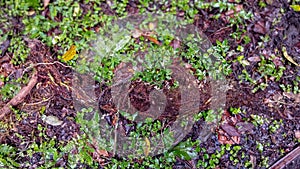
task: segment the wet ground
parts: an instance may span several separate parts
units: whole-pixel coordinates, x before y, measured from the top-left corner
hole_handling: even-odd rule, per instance
[[[286,2],[273,1],[272,5],[268,5],[263,8],[259,7],[257,1],[248,1],[241,4],[243,8],[254,13],[254,19],[247,23],[247,29],[244,35],[250,36],[251,42],[245,45],[229,36],[238,28],[229,26],[229,21],[223,15],[217,20],[211,19],[209,11],[199,9],[194,24],[202,30],[209,38],[211,42],[228,39],[231,48],[233,49],[240,45],[244,47],[243,56],[251,63],[246,68],[252,78],[256,79],[260,82],[265,82],[269,85],[263,90],[252,93],[254,86],[245,81],[240,82],[239,76],[242,72],[243,68],[241,64],[232,61],[232,73],[227,77],[228,87],[226,94],[226,102],[220,124],[206,138],[199,146],[206,150],[198,152],[198,157],[190,161],[178,159],[173,168],[195,168],[199,159],[210,164],[210,159],[204,159],[205,153],[211,157],[221,151],[225,144],[241,147],[233,157],[239,161],[232,160],[233,152],[226,149],[224,153],[215,164],[215,168],[246,168],[247,162],[254,168],[266,168],[282,158],[298,146],[300,129],[300,95],[283,91],[279,84],[293,85],[293,81],[300,76],[300,69],[281,56],[281,52],[275,49],[280,49],[283,45],[287,47],[287,51],[296,63],[300,63],[300,13],[292,10]],[[22,114],[23,119],[19,121],[14,113],[4,117],[3,122],[12,125],[11,129],[0,135],[0,141],[16,147],[20,150],[25,150],[31,142],[42,143],[44,138],[38,128],[39,125],[46,128],[45,134],[50,138],[56,137],[57,141],[70,141],[76,136],[81,134],[80,125],[75,122],[76,113],[72,99],[72,89],[69,88],[73,74],[72,69],[59,63],[48,65],[36,65],[38,80],[35,86],[21,103],[14,107],[27,113]],[[14,67],[10,62],[10,52],[0,58],[1,74],[7,76],[13,72],[13,76],[18,77],[30,63],[52,63],[58,60],[53,55],[56,49],[51,49],[38,40],[27,40],[27,45],[31,50],[27,61],[19,67]],[[150,92],[154,90],[154,86],[137,80],[131,82],[128,97],[133,107],[126,107],[129,111],[134,108],[141,112],[146,114],[150,104]],[[164,83],[163,89],[167,102],[164,112],[158,119],[164,122],[167,126],[176,120],[180,106],[181,97],[177,89],[171,89],[167,86],[173,83],[172,79]],[[95,86],[96,95],[99,100],[99,109],[102,114],[107,114],[106,121],[112,126],[118,123],[115,115],[118,110],[111,100],[111,88],[98,82]],[[267,58],[273,57],[273,62],[277,67],[284,66],[283,76],[277,81],[272,77],[260,78],[257,72],[259,66],[257,58],[261,55]],[[198,112],[209,109],[209,104],[211,85],[205,81],[198,81],[200,96]],[[203,118],[195,123],[191,131],[185,139],[190,138],[195,140],[199,138],[204,123]],[[48,125],[42,120],[40,115],[41,107],[43,107],[45,116],[55,116],[64,123],[59,126]],[[126,135],[135,129],[133,122],[123,117],[119,117],[120,123],[123,127]],[[36,153],[31,157],[27,156],[17,161],[21,163],[29,162],[33,166],[44,162],[39,161],[41,154]],[[137,3],[131,1],[126,9],[130,15],[138,12]],[[103,4],[103,10],[108,14],[116,14],[107,4]],[[67,156],[57,161],[57,166],[65,167]],[[259,37],[268,34],[270,39],[264,43],[263,47],[258,44],[263,42]],[[300,167],[299,158],[285,167],[291,166],[295,168]],[[231,107],[240,108],[241,112],[234,114],[229,111]],[[238,57],[234,54],[226,58],[229,62]],[[1,107],[7,103],[1,100],[0,103]],[[286,9],[284,13],[280,13],[280,8]],[[276,131],[271,131],[273,126],[276,126]],[[178,17],[181,17],[181,11],[178,11]],[[264,146],[262,151],[258,145]],[[259,123],[258,116],[263,122]],[[19,30],[17,22],[15,26]],[[63,83],[69,85],[57,85]],[[274,21],[280,17],[278,22]],[[32,70],[27,71],[33,74]]]

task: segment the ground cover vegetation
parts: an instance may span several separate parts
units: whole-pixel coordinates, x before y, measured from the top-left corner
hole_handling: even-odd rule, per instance
[[[280,1],[274,0],[252,0],[248,1],[230,0],[215,1],[193,0],[174,1],[166,0],[155,1],[142,0],[104,1],[88,0],[76,1],[62,0],[45,1],[10,0],[0,2],[0,151],[0,168],[175,168],[266,168],[294,156],[285,167],[299,167],[299,160],[300,122],[300,86],[300,11],[299,0]],[[178,141],[174,140],[170,127],[177,119],[180,108],[184,104],[191,108],[184,111],[192,114],[192,125],[187,134]],[[150,94],[153,90],[162,92],[166,97],[159,97],[166,102],[164,112],[157,118],[152,118],[147,111],[151,105]],[[114,133],[119,125],[125,138],[133,138],[130,144],[122,145],[134,149],[134,153],[126,156],[116,151],[116,141]],[[119,90],[120,95],[116,98],[128,98],[137,112],[119,110],[124,104],[117,105],[111,100],[116,99],[114,94],[119,85],[124,83],[130,87],[129,91]],[[199,93],[197,97],[196,114],[192,103],[182,103],[183,95],[180,91],[194,93],[193,85]],[[211,106],[215,94],[221,92],[225,93],[224,105],[216,109]],[[193,81],[189,84],[182,84],[182,80],[175,75],[184,71],[184,77],[192,77]],[[200,31],[183,34],[181,28],[190,25]],[[123,21],[137,15],[136,25]],[[140,115],[147,115],[143,122],[134,122]],[[161,153],[150,154],[158,147],[162,147]],[[220,81],[227,82],[218,87],[213,84]],[[107,137],[100,134],[104,126]],[[95,94],[89,95],[90,89]],[[98,121],[105,121],[104,125]]]

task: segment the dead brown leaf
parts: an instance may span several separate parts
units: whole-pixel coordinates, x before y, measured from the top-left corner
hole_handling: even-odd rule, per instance
[[[254,26],[254,27],[253,31],[257,33],[264,34],[266,33],[265,23],[264,23],[261,21],[257,22]]]
[[[238,123],[237,124],[238,130],[240,133],[251,132],[253,131],[254,125],[252,123],[246,122],[240,122]]]
[[[228,124],[224,124],[222,125],[221,126],[221,127],[228,135],[233,136],[240,136],[240,134],[236,128]]]

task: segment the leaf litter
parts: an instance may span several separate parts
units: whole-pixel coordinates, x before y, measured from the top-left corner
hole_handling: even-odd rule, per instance
[[[231,107],[240,107],[245,110],[246,114],[233,115],[227,112],[223,121],[214,134],[208,136],[206,142],[202,142],[200,146],[212,152],[220,148],[220,144],[241,145],[245,153],[249,155],[253,167],[257,167],[258,163],[262,161],[264,156],[270,157],[269,164],[275,164],[282,157],[275,150],[284,149],[287,158],[291,156],[287,152],[294,152],[292,148],[298,149],[293,139],[299,137],[299,122],[297,114],[299,107],[294,104],[299,102],[299,94],[293,94],[286,92],[282,92],[277,83],[273,84],[271,82],[265,90],[253,94],[249,89],[251,86],[245,83],[238,84],[233,82],[234,87],[227,92],[226,111]],[[69,69],[60,65],[47,67],[42,65],[38,67],[38,82],[28,95],[24,102],[30,104],[36,104],[36,106],[24,107],[29,115],[27,118],[16,124],[17,132],[24,136],[28,142],[34,139],[30,132],[39,130],[33,126],[42,125],[51,125],[47,130],[46,134],[51,137],[56,136],[58,140],[70,141],[79,132],[79,126],[72,120],[68,120],[75,117],[76,113],[72,107],[71,103],[69,90],[64,86],[56,85],[60,81],[67,81],[70,74]],[[248,46],[251,51],[245,51],[245,57],[250,63],[249,67],[251,68],[253,62],[260,62],[259,52],[253,45],[259,41],[259,34],[270,34],[271,40],[266,44],[268,48],[273,48],[282,49],[283,56],[294,65],[294,66],[287,66],[287,70],[284,75],[284,79],[279,81],[278,83],[288,84],[293,81],[287,77],[294,77],[297,73],[294,67],[298,66],[299,60],[296,56],[297,50],[292,49],[299,44],[300,42],[294,42],[291,38],[283,39],[290,25],[296,24],[295,20],[292,20],[300,15],[289,11],[282,17],[284,18],[278,26],[273,26],[275,31],[270,30],[269,25],[272,18],[276,17],[276,7],[281,5],[275,0],[272,5],[267,7],[262,11],[258,6],[254,6],[254,10],[258,16],[255,19],[254,26],[250,26],[246,34],[251,38],[251,42]],[[222,40],[229,36],[232,31],[232,28],[225,28],[227,23],[219,21],[207,19],[208,13],[204,10],[200,10],[201,14],[195,22],[201,28],[208,34],[213,42],[217,39]],[[265,124],[257,127],[252,125],[251,121],[244,121],[243,119],[250,119],[250,114],[255,114],[264,116],[270,121],[273,119],[282,119],[283,123],[276,133],[269,133]],[[48,49],[39,42],[35,42],[31,51],[30,62],[39,63],[41,58],[43,62],[53,62],[55,59],[51,57],[51,54],[47,54]],[[133,91],[132,99],[136,106],[142,109],[147,105],[147,85],[142,85],[140,91]],[[102,97],[103,103],[101,110],[112,115],[116,109],[108,102],[104,102],[110,99],[109,94]],[[21,147],[20,141],[15,134],[0,138],[3,143],[9,143]],[[240,165],[234,165],[227,154],[220,161],[217,167],[226,168]],[[207,84],[203,84],[206,88],[202,88],[201,103],[206,103],[210,96]],[[193,130],[190,135],[191,138],[197,138],[201,129],[201,121],[194,124]],[[255,141],[271,145],[260,153],[257,150]],[[42,106],[47,106],[47,111],[43,121],[39,120],[41,118],[37,110]],[[110,157],[109,151],[96,149],[98,156]],[[293,112],[295,116],[288,118],[279,114],[286,110]],[[144,36],[152,42],[158,45],[161,43],[156,39],[148,34]],[[132,34],[133,38],[137,38],[144,35],[142,31],[137,30]],[[135,96],[136,93],[144,93],[144,101],[138,101]],[[122,48],[130,38],[125,38],[116,48]],[[180,42],[174,40],[171,47],[176,48],[181,46]],[[175,165],[184,163],[189,164],[192,162],[179,159]],[[115,125],[114,117],[107,116],[111,125]],[[245,5],[240,5],[235,11],[245,8],[249,8],[249,4]],[[241,71],[241,67],[235,65],[232,71],[237,72]],[[148,155],[148,142],[146,137],[145,139],[146,148],[144,153]],[[237,78],[235,73],[229,77],[233,81]],[[276,99],[274,93],[279,93],[283,96]],[[44,102],[40,102],[44,97],[52,98]],[[132,128],[124,126],[127,134]],[[263,102],[266,98],[276,102]],[[150,30],[155,29],[155,25],[149,25]],[[53,76],[53,80],[48,76],[49,70]],[[199,110],[204,110],[209,107],[205,105]],[[270,142],[269,135],[272,135],[274,141]],[[104,8],[104,11],[111,12],[110,8]],[[48,6],[47,1],[43,1],[46,8]],[[19,103],[13,106],[22,108]],[[61,125],[70,126],[58,129]],[[288,45],[281,48],[283,42]],[[95,157],[102,163],[103,159]],[[280,133],[284,133],[288,136],[284,137]],[[233,15],[231,10],[227,15]],[[65,61],[72,59],[72,57],[68,57]],[[297,157],[297,152],[292,158]],[[5,50],[7,45],[3,45]],[[197,158],[201,158],[200,153]],[[267,105],[271,103],[272,107]],[[218,33],[214,33],[217,29]]]

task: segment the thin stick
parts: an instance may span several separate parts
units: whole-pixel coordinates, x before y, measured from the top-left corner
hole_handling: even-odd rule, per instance
[[[298,147],[294,149],[294,150],[290,152],[282,158],[272,165],[269,169],[281,169],[283,168],[288,164],[298,157],[300,157],[300,146],[298,146]]]
[[[0,109],[0,119],[1,119],[12,110],[9,108],[12,106],[15,106],[21,103],[30,92],[35,85],[36,85],[38,77],[36,72],[35,71],[31,78],[27,86],[23,87],[16,96],[9,101],[5,106]]]

